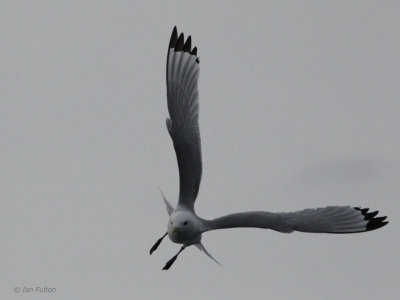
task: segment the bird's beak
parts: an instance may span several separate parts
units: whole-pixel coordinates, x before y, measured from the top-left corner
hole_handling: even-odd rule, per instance
[[[173,226],[172,231],[172,233],[176,233],[178,230],[179,232],[179,228],[175,226]]]

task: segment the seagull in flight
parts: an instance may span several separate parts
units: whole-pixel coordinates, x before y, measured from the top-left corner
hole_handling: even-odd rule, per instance
[[[219,264],[205,248],[201,242],[202,234],[212,230],[243,227],[269,229],[284,233],[290,233],[294,231],[317,233],[331,233],[342,234],[366,232],[377,229],[387,224],[386,216],[377,217],[378,211],[369,212],[368,208],[345,206],[330,206],[322,208],[309,209],[293,212],[282,212],[278,213],[262,211],[250,211],[231,214],[211,220],[207,220],[200,217],[195,213],[194,204],[198,194],[202,173],[202,167],[201,146],[199,124],[199,94],[198,89],[199,69],[199,59],[197,55],[197,47],[192,48],[191,35],[185,41],[183,32],[178,36],[177,28],[174,26],[168,48],[166,68],[167,98],[169,117],[166,121],[166,126],[173,143],[178,163],[180,184],[178,204],[175,208],[169,203],[161,191],[169,216],[167,231],[154,245],[150,251],[150,255],[157,249],[164,237],[168,235],[171,241],[182,245],[178,253],[165,264],[163,270],[168,270],[183,250],[189,246],[194,245]]]

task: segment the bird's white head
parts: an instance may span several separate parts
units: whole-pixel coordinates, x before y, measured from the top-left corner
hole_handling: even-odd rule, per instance
[[[177,243],[186,244],[190,244],[199,242],[201,238],[201,233],[199,224],[197,219],[193,213],[185,211],[174,211],[170,216],[168,223],[168,233],[169,237],[173,242]]]

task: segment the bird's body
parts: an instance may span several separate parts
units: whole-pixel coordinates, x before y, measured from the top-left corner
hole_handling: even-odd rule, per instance
[[[284,233],[290,233],[294,231],[321,233],[358,233],[377,229],[387,224],[386,217],[376,217],[377,211],[368,213],[368,208],[345,206],[331,206],[286,213],[277,213],[261,211],[244,212],[227,215],[213,220],[205,220],[196,215],[193,207],[198,194],[202,173],[202,166],[200,133],[198,120],[199,112],[199,96],[198,89],[199,67],[199,60],[196,46],[192,49],[190,35],[185,42],[183,33],[178,37],[176,26],[172,33],[168,49],[166,74],[168,109],[170,117],[166,122],[168,131],[172,139],[177,158],[180,180],[179,200],[175,209],[162,194],[169,216],[167,233],[151,248],[150,254],[157,249],[162,240],[167,234],[172,242],[182,244],[181,250],[165,265],[164,269],[169,269],[179,254],[186,247],[194,245],[204,252],[211,258],[218,263],[207,251],[201,243],[202,234],[210,230],[245,227],[269,229]]]
[[[169,218],[168,229],[168,235],[171,241],[188,246],[195,244],[201,243],[201,235],[204,230],[203,221],[194,213],[187,210],[183,210],[175,209]]]

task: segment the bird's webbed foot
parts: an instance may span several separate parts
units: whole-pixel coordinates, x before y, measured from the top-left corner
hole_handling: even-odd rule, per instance
[[[161,243],[163,239],[168,233],[168,232],[166,233],[159,239],[157,241],[152,247],[150,250],[150,255],[156,250]]]
[[[185,249],[185,246],[182,246],[178,253],[168,261],[165,265],[162,270],[168,270],[172,265],[175,261],[180,253]]]

